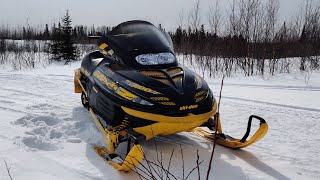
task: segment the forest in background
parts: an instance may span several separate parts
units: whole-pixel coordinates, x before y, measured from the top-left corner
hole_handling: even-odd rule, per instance
[[[290,68],[292,65],[291,57],[299,57],[299,70],[306,71],[318,70],[320,66],[319,54],[320,50],[320,1],[307,0],[301,5],[301,9],[290,20],[282,21],[279,20],[279,0],[268,0],[264,1],[256,0],[236,0],[230,1],[230,5],[226,13],[222,12],[219,0],[215,0],[211,6],[206,11],[206,18],[200,15],[204,10],[199,8],[202,1],[198,0],[190,10],[186,11],[181,10],[177,18],[177,28],[172,31],[168,31],[173,40],[176,53],[183,57],[183,62],[187,61],[191,64],[195,63],[200,66],[209,73],[211,77],[220,72],[228,76],[239,70],[246,76],[282,73],[290,73]],[[52,42],[60,38],[59,33],[63,28],[63,21],[47,24],[43,27],[34,27],[28,24],[20,27],[11,27],[8,25],[0,25],[0,64],[2,64],[10,58],[16,60],[22,58],[23,62],[34,61],[33,63],[23,63],[26,65],[14,65],[15,69],[20,69],[24,67],[33,67],[37,57],[39,62],[43,56],[36,53],[44,53],[47,59],[54,59],[52,55]],[[76,47],[74,59],[93,48],[93,41],[88,39],[88,36],[108,33],[114,27],[103,26],[99,27],[82,25],[76,25],[69,28],[71,38]],[[159,23],[158,27],[164,31],[167,31]]]

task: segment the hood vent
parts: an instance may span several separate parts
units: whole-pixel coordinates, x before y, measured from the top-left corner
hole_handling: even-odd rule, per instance
[[[184,75],[182,68],[176,67],[174,68],[172,68],[164,70],[143,70],[139,72],[143,74],[144,75],[150,77],[163,83],[168,84],[172,83],[171,84],[175,85],[176,82],[183,79]]]

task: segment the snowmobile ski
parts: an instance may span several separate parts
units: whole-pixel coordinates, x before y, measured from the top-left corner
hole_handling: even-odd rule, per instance
[[[99,156],[110,165],[114,167],[116,169],[120,171],[129,171],[133,169],[140,164],[144,156],[143,155],[143,151],[141,145],[134,145],[132,149],[130,150],[130,154],[128,154],[124,160],[119,156],[116,154],[112,154],[103,146],[98,146],[94,148],[94,149]]]
[[[193,129],[193,133],[199,137],[200,137],[206,140],[214,142],[216,140],[217,144],[218,144],[222,146],[234,149],[244,148],[249,146],[255,143],[264,137],[268,130],[268,125],[264,119],[258,116],[252,115],[249,118],[247,129],[247,130],[243,138],[241,139],[234,138],[230,136],[223,133],[222,134],[222,130],[220,122],[220,116],[218,113],[213,117],[218,120],[217,131],[216,135],[215,132],[215,128],[210,128],[211,130],[209,131],[204,129],[200,127]],[[258,119],[260,122],[260,126],[259,128],[252,137],[248,140],[247,139],[250,134],[252,121],[254,119]]]
[[[125,131],[123,130],[118,130],[110,128],[105,128],[94,111],[93,110],[88,103],[87,94],[83,85],[80,80],[79,75],[79,70],[76,70],[75,82],[77,82],[76,87],[75,85],[75,90],[80,89],[82,90],[81,99],[83,106],[88,109],[96,125],[102,134],[107,148],[103,146],[98,146],[94,147],[95,152],[105,161],[116,169],[120,171],[129,171],[131,170],[140,164],[144,157],[144,153],[139,141],[140,138],[135,137],[136,133],[127,134],[130,130]],[[127,154],[124,160],[119,156],[115,154],[115,150],[119,144],[125,140],[127,140],[128,145],[127,146]],[[130,148],[132,140],[133,138],[134,143],[133,147]],[[122,137],[126,137],[128,138],[121,139],[120,136]],[[144,138],[142,136],[142,141]]]
[[[127,154],[124,160],[122,160],[120,156],[116,154],[115,155],[115,150],[119,144],[120,142],[120,137],[118,137],[122,135],[123,137],[128,133],[124,131],[118,131],[106,128],[102,125],[96,114],[95,114],[91,108],[89,110],[92,116],[95,123],[99,129],[103,136],[105,142],[108,148],[101,146],[94,147],[94,149],[100,157],[101,157],[112,166],[116,169],[120,171],[129,171],[131,170],[140,164],[144,157],[144,153],[142,148],[137,138],[132,135],[129,135],[127,139],[128,144],[127,153]],[[134,140],[134,144],[132,148],[130,150],[130,146],[131,144],[133,138]],[[116,161],[113,160],[118,160]]]

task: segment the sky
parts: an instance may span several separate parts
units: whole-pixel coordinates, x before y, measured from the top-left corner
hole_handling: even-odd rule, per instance
[[[164,28],[171,29],[177,27],[179,13],[182,11],[186,13],[194,4],[196,0],[89,0],[8,0],[0,0],[0,24],[14,26],[18,25],[22,26],[27,24],[43,26],[47,23],[50,24],[60,19],[65,13],[66,9],[69,9],[74,25],[81,25],[79,24],[102,26],[100,25],[114,26],[128,20],[140,19],[149,21],[155,24],[162,24]],[[288,20],[292,15],[296,14],[303,0],[280,0],[280,7],[279,18],[282,20]],[[201,0],[202,23],[207,25],[207,18],[206,14],[209,6],[214,4],[215,0]],[[230,0],[220,0],[221,9],[225,12],[228,9]]]

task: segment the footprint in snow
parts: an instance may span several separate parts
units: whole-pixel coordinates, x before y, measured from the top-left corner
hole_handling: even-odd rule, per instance
[[[14,122],[15,125],[19,125],[28,127],[33,126],[42,126],[40,125],[54,126],[62,122],[62,120],[56,117],[50,116],[35,116],[30,115],[23,117],[19,119]]]
[[[55,144],[49,141],[49,142],[45,139],[42,138],[38,136],[31,136],[29,137],[24,137],[21,142],[25,145],[32,149],[33,150],[53,151],[55,151],[59,149]]]
[[[67,131],[70,131],[72,124],[68,123],[62,119],[52,116],[44,116],[28,115],[21,118],[11,123],[14,125],[25,127],[28,129],[25,133],[25,136],[20,137],[15,140],[16,143],[24,145],[30,148],[30,150],[54,151],[58,150],[60,145],[61,139],[66,139],[63,134],[67,134]],[[79,143],[78,140],[72,140],[69,142],[75,143]]]

